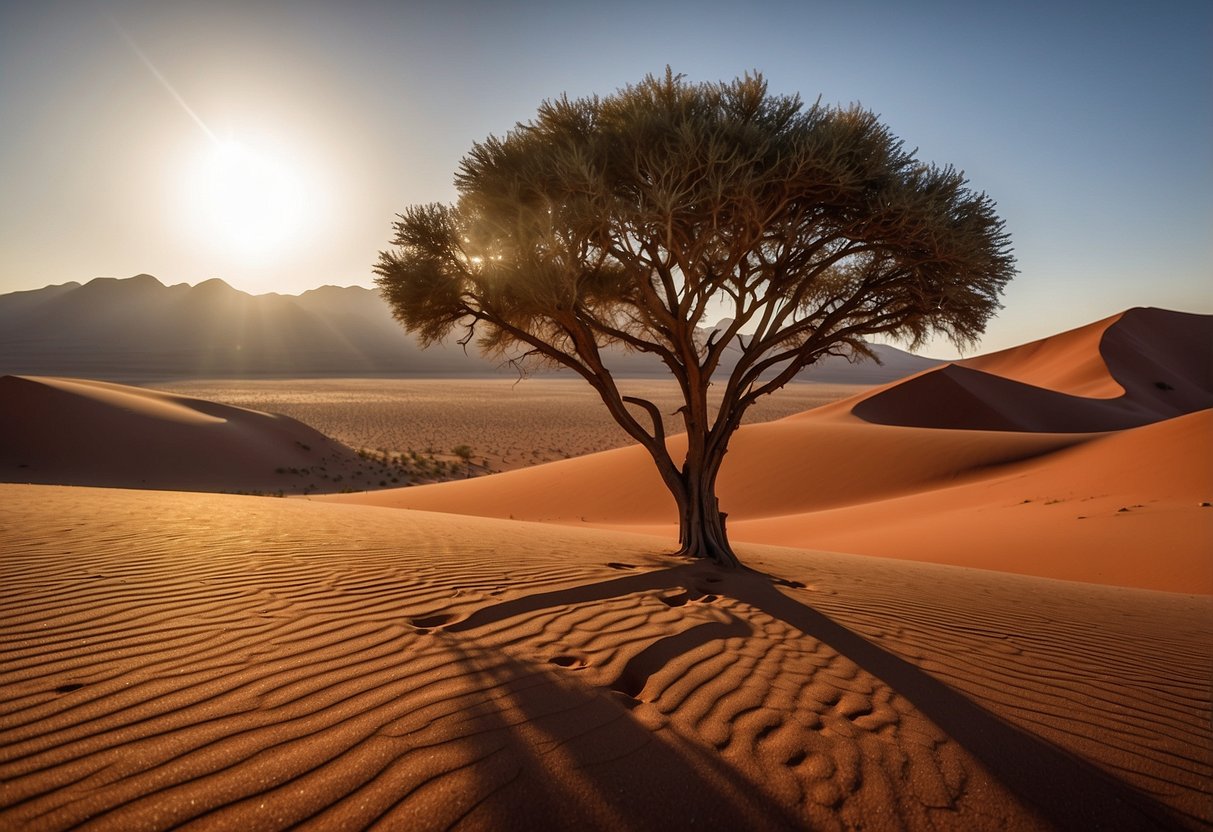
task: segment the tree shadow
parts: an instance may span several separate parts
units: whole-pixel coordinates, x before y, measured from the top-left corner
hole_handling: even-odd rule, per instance
[[[734,598],[823,643],[896,691],[964,748],[989,773],[1049,825],[1062,829],[1139,830],[1197,824],[1201,821],[1164,805],[1129,783],[1045,739],[1014,726],[926,672],[776,588],[776,583],[793,588],[799,585],[749,570],[725,571],[705,563],[690,563],[585,585],[534,594],[488,606],[445,628],[448,632],[463,632],[543,609],[601,601],[635,593],[684,589],[692,594],[709,592]],[[632,659],[613,687],[628,697],[637,695],[647,679],[673,658],[713,639],[750,635],[753,629],[739,618],[735,622],[700,625],[678,635],[659,640]]]
[[[415,824],[420,810],[428,828],[615,829],[666,831],[672,826],[729,829],[790,830],[802,828],[802,821],[765,795],[760,787],[715,755],[669,732],[651,730],[630,714],[632,702],[563,681],[559,670],[540,668],[496,650],[439,631],[434,634],[452,654],[460,675],[476,680],[477,703],[458,712],[457,730],[437,729],[445,742],[474,743],[473,762],[442,784],[442,774],[407,789],[373,821],[390,826]],[[447,795],[434,804],[421,791],[437,784]]]

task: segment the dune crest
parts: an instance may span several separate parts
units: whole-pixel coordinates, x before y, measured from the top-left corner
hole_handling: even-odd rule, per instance
[[[1125,392],[1110,371],[1100,352],[1100,345],[1110,327],[1119,325],[1125,313],[1119,314],[1061,333],[1010,348],[957,361],[959,365],[1029,385],[1065,394],[1095,398],[1117,398]]]
[[[954,484],[843,507],[768,518],[744,518],[731,527],[738,540],[986,568],[1015,573],[1187,593],[1213,594],[1213,508],[1200,506],[1213,495],[1213,410],[1205,410],[1139,428],[1107,434],[1055,452],[1046,458],[1008,464]]]
[[[1048,432],[1095,432],[1125,429],[1213,407],[1213,328],[1210,316],[1139,307],[1102,321],[1019,347],[930,370],[860,398],[851,411],[865,421],[889,425],[961,429]]]

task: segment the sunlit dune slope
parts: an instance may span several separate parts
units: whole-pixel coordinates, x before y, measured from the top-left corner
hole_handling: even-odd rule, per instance
[[[1201,504],[1213,500],[1213,410],[1205,410],[1143,427],[1102,435],[1044,458],[1001,466],[958,484],[821,511],[738,521],[730,529],[738,539],[964,565],[1051,577],[1183,592],[1213,593],[1213,508]]]
[[[956,363],[969,368],[1060,393],[1095,398],[1115,398],[1123,395],[1124,389],[1113,377],[1100,351],[1100,345],[1110,327],[1119,326],[1124,312],[1078,328],[1007,349],[962,360]]]
[[[737,431],[717,488],[734,539],[942,561],[1054,577],[1213,594],[1207,554],[1213,535],[1213,511],[1199,504],[1213,499],[1213,466],[1207,453],[1209,416],[1196,411],[1213,406],[1212,358],[1213,317],[1139,308],[1089,326],[1019,348],[924,373],[853,398],[781,420]],[[350,502],[573,524],[611,525],[670,534],[675,508],[643,450],[633,447],[470,482],[331,497]],[[670,441],[676,456],[684,448],[678,436]],[[1108,431],[1142,425],[1122,436]]]
[[[0,376],[0,481],[195,490],[290,490],[297,478],[284,477],[277,468],[325,465],[336,472],[357,462],[353,452],[294,419],[185,397],[102,382],[42,377]]]
[[[922,429],[888,429],[845,417],[841,419],[791,419],[740,428],[730,445],[718,487],[721,503],[731,518],[774,516],[833,507],[935,487],[998,464],[1037,456],[1075,443],[1080,438],[1066,435],[972,434],[959,435]],[[644,449],[635,446],[478,479],[361,493],[325,495],[325,500],[506,518],[573,523],[673,523],[678,515],[673,501]],[[683,437],[673,437],[668,444],[676,458],[686,451]]]
[[[0,782],[0,828],[9,829],[350,829],[683,829],[1130,830],[1207,828],[1212,822],[1208,599],[907,562],[741,545],[741,555],[756,571],[723,570],[666,556],[660,539],[603,531],[293,500],[132,490],[0,485]]]

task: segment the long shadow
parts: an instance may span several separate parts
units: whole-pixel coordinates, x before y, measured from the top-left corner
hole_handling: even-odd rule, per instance
[[[1057,746],[1007,722],[924,671],[815,610],[778,591],[767,576],[753,573],[730,582],[730,594],[824,643],[897,691],[977,759],[987,771],[1052,825],[1060,829],[1093,830],[1175,829],[1178,819],[1172,811],[1128,783]]]
[[[1132,785],[1045,740],[1008,723],[924,671],[777,589],[772,577],[752,571],[723,571],[706,564],[694,563],[519,598],[482,608],[463,620],[444,628],[450,631],[470,630],[541,609],[610,599],[637,592],[685,587],[701,592],[706,591],[705,581],[713,581],[709,591],[733,598],[762,611],[832,648],[893,688],[958,743],[992,775],[1049,824],[1057,829],[1110,830],[1168,829],[1201,823],[1161,804]],[[638,690],[644,685],[640,672],[657,670],[650,659],[673,658],[669,650],[687,646],[665,638],[654,646],[661,654],[645,657],[621,683]],[[686,636],[698,644],[706,634],[695,631]]]
[[[638,724],[622,701],[558,682],[559,670],[539,670],[498,650],[482,651],[462,639],[439,634],[463,674],[481,680],[482,702],[464,713],[467,723],[455,741],[498,749],[482,756],[467,772],[475,781],[451,816],[431,819],[453,829],[467,820],[471,826],[506,829],[624,829],[663,832],[682,823],[713,829],[789,830],[802,828],[799,819],[765,797],[759,787],[714,755]],[[392,823],[391,813],[414,798],[420,786],[401,796],[396,804],[385,808],[376,820]],[[576,774],[572,778],[548,776],[553,766],[567,767]]]
[[[728,622],[709,622],[695,626],[678,634],[658,639],[629,660],[612,686],[614,690],[633,698],[639,695],[650,677],[676,658],[713,641],[737,637],[748,637],[754,634],[753,628],[746,622],[738,618],[733,618]]]
[[[669,589],[680,586],[698,585],[704,578],[704,566],[697,564],[689,564],[670,568],[628,574],[619,578],[528,595],[480,608],[465,619],[446,625],[443,629],[448,632],[459,632],[482,627],[517,616],[550,608],[606,600],[644,591]]]

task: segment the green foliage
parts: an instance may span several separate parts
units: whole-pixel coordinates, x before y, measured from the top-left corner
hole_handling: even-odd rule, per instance
[[[512,346],[555,364],[587,364],[581,339],[624,343],[682,364],[714,357],[702,342],[685,355],[682,324],[702,324],[708,298],[726,299],[748,324],[771,318],[747,344],[768,353],[807,344],[807,353],[786,358],[802,365],[840,345],[859,350],[860,337],[880,333],[903,336],[912,343],[940,331],[964,346],[981,334],[1013,269],[1008,240],[990,199],[969,189],[961,172],[918,162],[873,114],[858,107],[804,106],[797,96],[772,96],[760,75],[717,84],[691,84],[668,71],[605,98],[557,99],[543,103],[535,120],[473,146],[456,176],[459,204],[413,206],[396,222],[396,250],[381,253],[377,281],[399,319],[427,343],[442,339],[461,325],[476,326],[482,348],[506,354]]]
[[[456,171],[457,204],[415,205],[398,216],[391,248],[378,257],[377,283],[397,319],[426,345],[453,336],[524,368],[537,363],[571,368],[593,385],[619,424],[648,450],[684,511],[689,500],[702,500],[708,515],[715,515],[714,479],[730,435],[749,406],[825,355],[865,356],[865,337],[884,334],[916,345],[938,332],[967,347],[982,333],[1015,269],[1008,237],[989,197],[971,190],[962,172],[921,162],[873,114],[859,107],[805,106],[798,96],[772,95],[760,74],[720,83],[693,84],[668,70],[608,96],[546,101],[533,120],[474,145]],[[647,353],[662,361],[683,389],[687,404],[681,411],[691,450],[681,467],[667,457],[661,413],[650,401],[621,395],[609,370],[609,345]],[[737,350],[714,417],[706,406],[706,388],[730,348]],[[723,303],[733,322],[707,335]],[[651,426],[625,405],[644,409]]]

